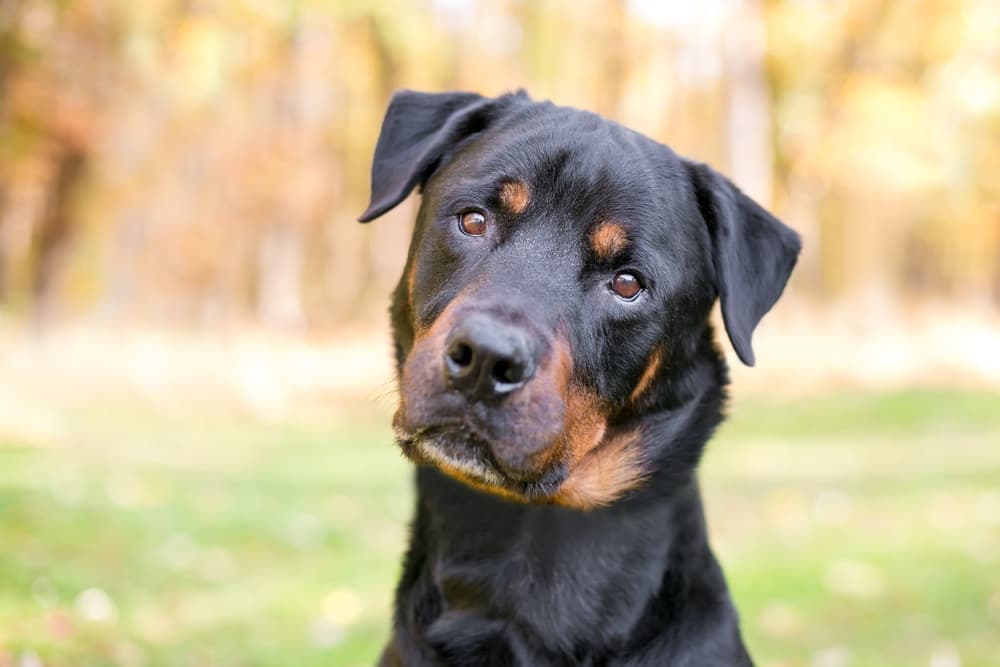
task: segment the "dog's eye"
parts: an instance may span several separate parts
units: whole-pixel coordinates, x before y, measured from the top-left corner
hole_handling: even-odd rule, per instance
[[[482,236],[486,231],[487,222],[484,214],[479,211],[468,211],[458,216],[458,220],[459,226],[462,232],[471,236]]]
[[[643,285],[639,279],[635,274],[624,271],[616,273],[611,283],[611,290],[620,298],[629,301],[635,300],[643,289]]]

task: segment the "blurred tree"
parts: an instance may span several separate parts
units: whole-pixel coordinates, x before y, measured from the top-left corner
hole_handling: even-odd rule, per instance
[[[708,0],[695,6],[649,0],[483,0],[292,1],[232,0],[129,2],[123,0],[9,0],[0,4],[0,306],[41,319],[86,314],[176,322],[244,321],[282,327],[333,326],[383,303],[403,261],[415,204],[411,200],[367,229],[352,223],[367,195],[370,158],[386,103],[395,88],[469,89],[491,94],[524,87],[535,97],[597,110],[722,169],[751,194],[774,207],[806,236],[806,253],[794,289],[806,298],[1000,298],[1000,49],[996,40],[1000,19],[992,0],[854,0],[846,3]]]

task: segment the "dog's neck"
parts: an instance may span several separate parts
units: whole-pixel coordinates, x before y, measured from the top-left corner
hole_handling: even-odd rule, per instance
[[[425,532],[424,576],[442,614],[425,628],[428,642],[461,664],[462,645],[455,645],[455,637],[495,635],[496,651],[538,656],[572,655],[582,646],[618,646],[628,642],[642,623],[655,596],[665,596],[671,606],[678,602],[672,581],[688,581],[691,576],[700,576],[712,559],[707,543],[697,487],[693,481],[669,500],[638,507],[582,512],[551,507],[515,505],[472,491],[428,468],[419,470],[418,480]],[[493,632],[508,624],[522,629],[521,633]],[[483,646],[469,645],[472,654],[480,654]],[[550,638],[557,638],[561,645],[545,645]]]
[[[404,655],[426,654],[429,661],[444,657],[447,664],[579,664],[646,657],[661,665],[706,647],[669,645],[671,636],[693,636],[685,627],[703,629],[705,643],[728,665],[750,664],[740,640],[723,576],[709,548],[694,463],[719,420],[725,380],[725,366],[713,362],[696,372],[722,372],[711,392],[693,396],[680,405],[644,416],[646,438],[662,464],[643,490],[606,508],[585,512],[549,506],[517,504],[476,491],[426,466],[417,470],[418,507],[411,544],[397,594],[396,642],[408,646]]]

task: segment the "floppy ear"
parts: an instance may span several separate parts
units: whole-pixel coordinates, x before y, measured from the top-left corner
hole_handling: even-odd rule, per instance
[[[358,219],[362,222],[371,221],[398,205],[417,185],[424,183],[437,167],[448,150],[462,140],[486,128],[512,98],[527,96],[522,92],[490,100],[474,93],[425,93],[403,90],[394,94],[385,116],[373,159],[371,182],[371,200],[367,209]]]
[[[709,229],[722,315],[729,338],[741,361],[751,367],[755,361],[751,343],[752,333],[759,322],[779,298],[794,266],[801,247],[800,236],[744,194],[730,181],[704,164],[685,161],[694,189],[699,209]]]

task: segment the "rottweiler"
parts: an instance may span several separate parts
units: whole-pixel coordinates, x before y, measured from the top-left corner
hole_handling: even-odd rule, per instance
[[[474,94],[400,91],[391,99],[374,152],[370,205],[359,220],[369,222],[395,207],[417,187],[422,195],[404,272],[392,296],[390,309],[400,400],[392,423],[399,447],[416,465],[416,509],[395,601],[393,632],[378,664],[386,666],[465,665],[635,665],[689,667],[751,665],[722,571],[708,543],[696,471],[703,449],[723,417],[729,372],[714,336],[709,314],[717,297],[728,338],[743,364],[753,365],[752,332],[780,296],[798,257],[800,237],[717,172],[625,127],[588,112],[532,100],[524,91],[490,98]]]

